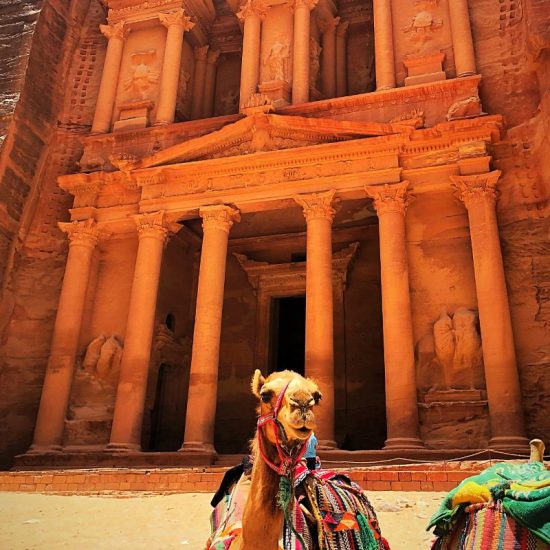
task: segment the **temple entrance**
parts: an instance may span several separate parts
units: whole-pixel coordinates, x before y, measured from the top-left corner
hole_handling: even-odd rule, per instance
[[[288,369],[304,375],[305,349],[305,308],[306,300],[304,295],[292,296],[272,299],[271,310],[272,314],[271,323],[269,372]]]

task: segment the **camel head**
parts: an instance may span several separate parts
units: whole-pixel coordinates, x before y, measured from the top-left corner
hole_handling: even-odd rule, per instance
[[[318,404],[321,398],[321,393],[317,385],[311,380],[291,371],[274,372],[265,379],[260,371],[256,369],[252,381],[252,392],[259,400],[258,412],[260,416],[273,413],[279,396],[286,387],[277,415],[277,420],[280,427],[280,432],[279,436],[287,447],[291,447],[302,444],[307,440],[316,427],[315,418],[313,407]],[[270,443],[275,444],[275,428],[272,423],[265,429],[265,434]]]

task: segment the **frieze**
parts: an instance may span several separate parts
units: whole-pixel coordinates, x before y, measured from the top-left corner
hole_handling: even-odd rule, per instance
[[[126,18],[138,14],[155,10],[159,8],[181,7],[181,3],[176,0],[146,0],[141,3],[116,9],[109,9],[108,14],[108,21],[114,21]]]

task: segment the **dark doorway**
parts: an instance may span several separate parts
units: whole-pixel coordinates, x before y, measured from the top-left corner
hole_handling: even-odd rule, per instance
[[[290,297],[272,299],[271,339],[270,354],[270,371],[292,370],[304,376],[305,348],[305,296],[293,296]]]

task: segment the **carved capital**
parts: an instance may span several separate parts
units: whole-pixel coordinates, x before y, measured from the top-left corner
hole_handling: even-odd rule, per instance
[[[304,7],[310,10],[310,11],[314,9],[318,3],[318,0],[295,0],[294,6],[295,10],[299,8]]]
[[[460,176],[450,176],[454,188],[456,189],[458,197],[465,205],[469,209],[471,205],[478,203],[487,203],[496,204],[497,192],[496,188],[501,172],[499,169],[488,173]]]
[[[340,21],[337,27],[336,32],[337,36],[344,38],[346,35],[348,31],[349,25],[349,21]]]
[[[207,62],[209,65],[213,65],[217,63],[219,59],[221,52],[220,50],[209,50],[207,56]]]
[[[329,17],[331,18],[326,18],[319,21],[319,28],[322,33],[332,32],[333,33],[335,32],[340,22],[340,17],[334,17],[336,18]]]
[[[181,225],[177,224],[172,217],[166,214],[164,210],[156,212],[143,214],[133,216],[137,229],[139,239],[150,237],[159,239],[165,243],[167,240],[170,234],[174,234],[181,229]]]
[[[180,26],[183,32],[191,30],[196,24],[192,22],[190,17],[186,15],[184,9],[178,9],[168,13],[161,13],[158,15],[160,23],[167,28],[171,26]]]
[[[112,24],[102,25],[99,26],[101,32],[108,40],[115,39],[123,40],[129,35],[130,29],[126,27],[124,22],[120,20],[120,22]]]
[[[241,7],[237,15],[238,19],[244,23],[247,18],[253,16],[259,17],[262,21],[267,14],[269,7],[263,0],[247,0]]]
[[[335,209],[332,207],[336,190],[328,190],[330,191],[319,193],[314,193],[307,195],[296,195],[292,198],[304,209],[304,216],[307,222],[314,219],[327,219],[332,223],[335,213]]]
[[[366,194],[372,199],[376,210],[379,217],[384,214],[391,213],[399,213],[404,215],[411,198],[408,192],[409,181],[404,181],[400,183],[379,185],[369,185],[365,187]]]
[[[216,205],[200,208],[199,213],[203,221],[202,220],[203,231],[207,231],[211,229],[217,229],[228,233],[235,222],[239,222],[241,218],[238,209],[224,205]]]
[[[77,245],[94,248],[97,244],[101,235],[96,222],[92,218],[82,221],[76,221],[65,223],[59,222],[58,226],[68,237],[70,246]]]
[[[209,48],[209,44],[201,47],[195,47],[194,50],[194,56],[196,61],[206,61]]]

